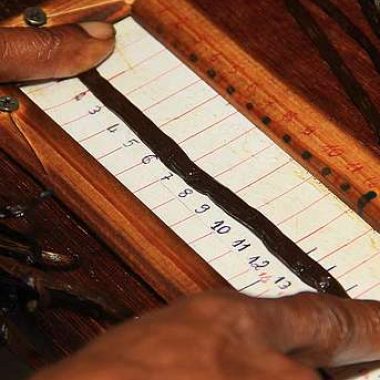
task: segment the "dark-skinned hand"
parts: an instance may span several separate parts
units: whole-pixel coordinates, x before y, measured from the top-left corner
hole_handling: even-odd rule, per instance
[[[255,299],[232,292],[207,294],[189,299],[145,316],[138,320],[127,322],[106,333],[77,354],[39,373],[33,380],[175,380],[315,380],[320,379],[316,369],[322,367],[332,367],[380,359],[380,304],[372,301],[356,301],[323,295],[305,294],[277,299]]]

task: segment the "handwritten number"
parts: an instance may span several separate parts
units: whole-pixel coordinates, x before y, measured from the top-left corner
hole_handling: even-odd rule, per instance
[[[207,204],[204,204],[199,207],[200,208],[195,209],[195,213],[200,214],[202,214],[208,211],[211,207]]]
[[[169,180],[174,176],[173,173],[169,173],[169,174],[161,178],[162,182],[164,180]]]
[[[113,133],[117,132],[118,128],[120,124],[118,123],[116,124],[115,124],[107,128],[108,132]]]
[[[142,162],[143,164],[147,164],[151,163],[154,159],[157,159],[157,156],[153,154],[149,154],[151,155],[148,155],[144,157],[143,156]]]
[[[101,111],[102,109],[102,107],[100,106],[96,106],[96,107],[89,111],[89,114],[93,115]]]
[[[140,141],[139,141],[135,139],[133,139],[129,140],[127,143],[123,143],[124,148],[125,147],[129,147],[136,144],[140,144]]]
[[[233,242],[232,246],[235,248],[237,248],[237,251],[240,252],[250,247],[251,245],[250,243],[246,243],[246,239],[240,239],[242,240],[237,240]]]
[[[253,256],[255,257],[250,257],[248,262],[251,267],[256,270],[259,270],[266,267],[271,263],[267,260],[259,260],[262,258],[259,256]]]
[[[85,92],[82,92],[76,95],[75,98],[76,101],[79,101],[86,95],[87,91],[83,91]]]
[[[290,287],[293,284],[289,281],[285,279],[287,278],[283,277],[279,277],[275,282],[275,284],[280,288],[278,289],[284,290]]]
[[[226,226],[224,221],[216,221],[212,227],[211,228],[219,234],[225,234],[231,231],[231,227],[227,225]]]
[[[184,198],[188,196],[189,195],[193,194],[193,190],[189,188],[186,189],[178,194],[179,197]]]

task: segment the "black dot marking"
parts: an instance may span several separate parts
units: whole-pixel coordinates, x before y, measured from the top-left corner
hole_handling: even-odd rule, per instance
[[[217,74],[215,70],[213,69],[208,69],[207,71],[207,75],[211,78],[215,78]]]
[[[262,121],[265,125],[269,125],[271,123],[271,119],[267,116],[265,116],[261,119]]]
[[[325,176],[331,175],[332,171],[331,168],[327,167],[323,167],[325,168],[322,168],[321,173],[324,177]]]
[[[341,190],[344,192],[348,191],[349,189],[350,191],[351,186],[350,184],[346,182],[347,183],[342,183],[340,186]]]
[[[301,157],[305,160],[310,160],[312,158],[312,154],[308,151],[304,151],[303,153],[302,151]]]
[[[226,90],[228,94],[233,95],[231,94],[235,93],[236,90],[235,89],[232,85],[229,85]]]
[[[254,107],[253,103],[249,102],[247,102],[246,105],[247,110],[252,110]]]
[[[189,58],[191,62],[196,63],[198,61],[198,57],[195,53],[191,53],[193,54],[190,54]]]
[[[366,205],[371,202],[371,201],[377,197],[377,193],[374,191],[370,191],[365,194],[361,196],[358,200],[357,204],[358,210],[359,215],[361,215]]]
[[[291,141],[291,136],[287,134],[284,134],[282,138],[285,143],[289,144]]]

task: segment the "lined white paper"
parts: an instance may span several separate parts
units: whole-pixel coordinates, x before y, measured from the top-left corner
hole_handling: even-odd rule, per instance
[[[129,17],[117,24],[118,38],[116,52],[99,69],[100,73],[158,125],[160,129],[173,138],[198,165],[266,216],[315,260],[332,273],[353,298],[380,299],[380,237],[374,230],[226,101]],[[278,296],[310,289],[273,256],[253,234],[226,214],[205,196],[198,193],[169,171],[123,122],[94,97],[78,79],[24,87],[23,91],[46,112],[120,181],[141,200],[203,258],[237,289],[253,296]],[[370,379],[380,378],[380,373],[371,372]]]

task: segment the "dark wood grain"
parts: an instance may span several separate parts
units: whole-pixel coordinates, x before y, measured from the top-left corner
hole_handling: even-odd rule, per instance
[[[16,16],[23,12],[23,10],[27,7],[36,6],[42,3],[43,0],[0,0],[0,20],[2,20]]]
[[[103,244],[58,201],[54,198],[50,198],[42,203],[39,207],[25,217],[10,220],[8,224],[19,231],[35,236],[44,249],[60,253],[75,253],[80,255],[80,267],[73,271],[65,272],[56,272],[56,276],[69,283],[81,285],[85,287],[89,286],[118,299],[128,308],[132,310],[138,315],[164,304],[162,299],[140,278]],[[38,312],[35,317],[38,326],[53,343],[55,347],[61,355],[70,353],[78,348],[102,331],[106,325],[103,323],[68,310],[58,309]],[[22,203],[40,193],[43,187],[38,183],[12,160],[0,151],[0,205]]]
[[[352,134],[378,154],[380,149],[376,135],[368,126],[361,114],[347,97],[340,83],[321,58],[318,52],[295,22],[289,13],[284,1],[258,0],[253,3],[249,0],[225,1],[222,7],[219,2],[209,0],[192,0],[191,3],[198,7],[227,34],[252,56],[259,60],[276,75],[286,82],[289,87],[295,88],[312,103],[316,104],[337,120],[345,130]],[[374,69],[372,62],[364,53],[360,46],[348,38],[340,29],[334,20],[327,16],[309,0],[301,1],[313,15],[331,40],[338,48],[347,64],[362,82],[363,86],[376,104],[380,106],[380,77]],[[331,2],[339,7],[369,38],[375,47],[380,48],[379,41],[375,38],[363,15],[356,1],[346,0],[336,0]]]

